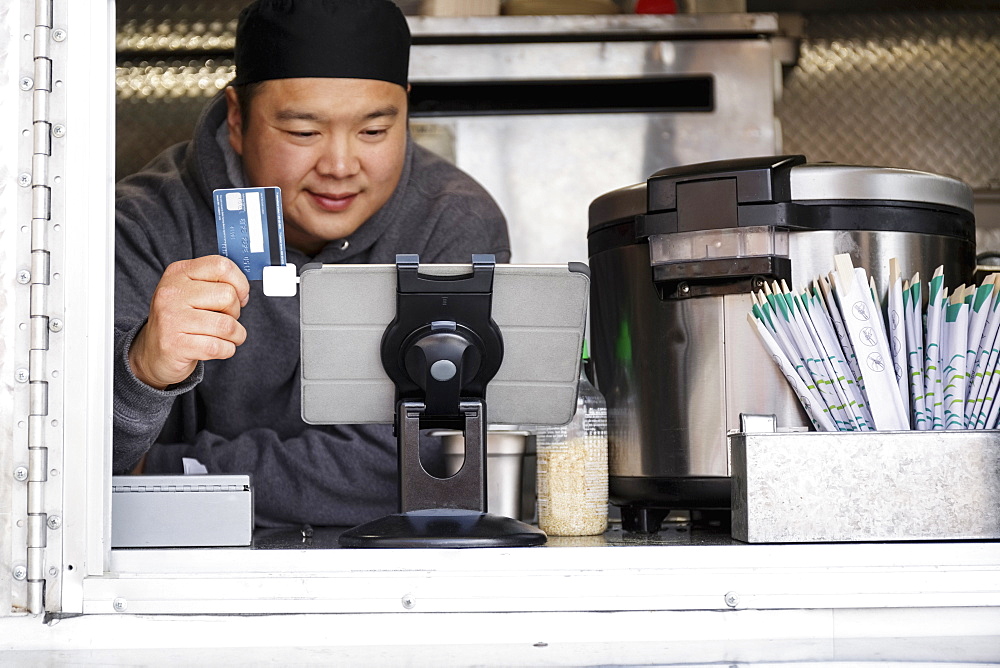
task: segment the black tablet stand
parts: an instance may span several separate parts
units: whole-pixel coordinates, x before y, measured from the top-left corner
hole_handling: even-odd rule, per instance
[[[398,445],[400,512],[354,527],[341,535],[340,544],[345,547],[497,547],[542,545],[547,539],[542,531],[519,520],[487,513],[485,389],[504,359],[502,334],[491,317],[494,256],[472,255],[473,274],[454,276],[420,275],[418,255],[397,255],[397,313],[382,337],[381,356],[384,369],[396,386],[396,412],[394,428]],[[423,468],[418,452],[421,428],[459,429],[465,436],[465,461],[459,472],[448,478],[434,477]]]

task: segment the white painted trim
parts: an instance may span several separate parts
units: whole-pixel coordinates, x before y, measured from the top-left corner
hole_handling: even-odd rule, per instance
[[[110,555],[110,496],[112,380],[110,358],[112,338],[114,249],[113,187],[114,183],[114,34],[115,6],[113,0],[56,0],[56,22],[62,17],[67,36],[68,61],[63,67],[67,100],[65,189],[67,205],[65,228],[67,254],[65,269],[65,429],[63,557],[63,612],[81,612],[83,578],[105,573]]]

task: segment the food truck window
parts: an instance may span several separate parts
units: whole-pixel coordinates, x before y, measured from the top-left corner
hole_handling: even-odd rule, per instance
[[[379,584],[379,572],[398,573],[398,557],[384,552],[340,551],[334,559],[322,550],[302,551],[304,538],[317,547],[335,546],[319,537],[291,534],[267,543],[268,550],[237,548],[114,549],[112,455],[114,272],[115,80],[114,4],[109,2],[41,2],[25,3],[7,15],[22,36],[20,71],[35,74],[11,79],[19,86],[19,141],[17,160],[30,177],[18,194],[17,266],[24,268],[14,340],[27,374],[14,406],[25,418],[15,422],[15,452],[24,453],[26,518],[16,518],[11,549],[25,568],[9,594],[15,606],[36,613],[206,612],[343,611],[412,608],[412,597],[400,592],[397,576]],[[469,573],[471,562],[513,572],[497,552],[482,561],[471,553],[458,559],[456,573]],[[408,554],[407,564],[417,575],[437,568],[438,554]],[[461,576],[456,592],[472,591],[466,574]],[[196,524],[206,511],[192,506],[189,521]],[[510,574],[503,573],[494,585],[501,596]],[[163,519],[151,511],[146,521],[152,525]],[[214,582],[206,597],[206,581]]]
[[[155,87],[168,74],[147,63],[142,75],[115,81],[115,8],[111,2],[38,1],[41,13],[25,12],[18,16],[24,73],[48,59],[53,64],[51,89],[21,94],[19,165],[39,164],[51,181],[45,188],[23,188],[18,195],[27,236],[39,247],[21,243],[18,266],[47,265],[52,273],[46,283],[37,275],[24,290],[24,327],[17,342],[26,364],[33,344],[47,343],[46,378],[31,377],[30,390],[41,396],[41,383],[47,384],[45,414],[34,415],[16,435],[39,463],[31,473],[37,504],[19,539],[36,550],[27,579],[55,610],[110,612],[126,587],[169,574],[172,600],[200,597],[187,578],[224,572],[232,574],[317,572],[319,561],[300,550],[196,549],[112,549],[111,432],[114,239],[113,181],[126,173],[115,151],[115,127],[116,83],[125,91],[138,82],[164,106],[180,104],[181,88]],[[490,86],[489,113],[479,115],[457,96],[467,85],[427,85],[423,101],[431,106],[424,121],[440,121],[463,137],[454,146],[459,166],[472,171],[463,152],[474,138],[518,137],[517,149],[536,156],[539,132],[556,146],[586,151],[582,163],[607,164],[606,170],[578,170],[580,178],[567,180],[567,191],[554,194],[547,179],[522,174],[534,161],[524,159],[513,182],[502,158],[479,178],[502,200],[513,190],[530,205],[501,200],[523,262],[585,259],[586,204],[596,196],[626,181],[638,181],[663,162],[716,157],[708,153],[725,135],[745,143],[750,155],[773,152],[772,49],[759,35],[777,29],[768,21],[744,29],[749,39],[663,41],[646,36],[603,43],[589,37],[551,53],[580,80],[549,95],[531,80],[551,80],[553,69],[531,70],[546,45],[536,37],[499,46],[474,41],[459,51],[470,56],[440,58],[442,45],[428,47],[427,57],[415,60],[425,82],[450,82],[455,76],[441,69],[451,62],[482,63],[474,78],[489,79],[493,61],[511,61],[504,85]],[[573,239],[548,245],[549,257],[527,256],[539,209],[564,217],[547,225]],[[342,552],[322,564],[364,570],[386,561],[388,556]],[[229,64],[223,58],[211,68],[193,72],[208,89],[224,85]],[[29,302],[36,302],[50,320],[47,328],[30,329]],[[630,149],[607,153],[592,136],[598,129],[617,147],[627,135]],[[34,46],[38,17],[51,22],[44,50]],[[51,218],[36,225],[30,212],[31,205],[51,206]],[[31,102],[49,110],[48,127],[32,121]],[[301,535],[270,543],[270,547],[302,547]],[[541,175],[565,172],[565,164],[538,166]],[[529,105],[510,109],[523,92],[534,92]],[[594,108],[594,89],[613,99]],[[539,185],[536,201],[521,196],[523,189]],[[34,157],[43,151],[52,142],[49,163]],[[763,85],[746,86],[751,69]],[[646,72],[648,57],[664,72]],[[661,93],[651,104],[646,97],[652,86]],[[44,441],[46,456],[27,445]],[[183,100],[201,106],[209,95]],[[24,414],[28,416],[28,387],[24,387]],[[598,57],[610,50],[620,54],[615,58]],[[141,596],[161,596],[153,587]],[[733,123],[749,115],[758,120]],[[136,131],[131,122],[121,133]],[[427,557],[412,555],[418,565]]]

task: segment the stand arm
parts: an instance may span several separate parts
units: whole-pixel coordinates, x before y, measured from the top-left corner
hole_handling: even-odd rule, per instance
[[[486,429],[485,405],[479,401],[459,402],[460,410],[464,418],[465,452],[463,465],[456,475],[442,479],[431,475],[421,466],[419,454],[420,417],[426,407],[422,402],[404,401],[397,404],[397,420],[400,476],[399,481],[400,512],[438,508],[462,509],[487,512],[487,498],[486,461],[485,457]]]

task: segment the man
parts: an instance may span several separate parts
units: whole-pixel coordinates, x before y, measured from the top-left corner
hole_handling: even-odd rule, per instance
[[[401,12],[388,0],[259,0],[241,12],[237,32],[235,81],[204,110],[192,141],[172,147],[118,185],[116,196],[116,289],[114,421],[114,472],[181,473],[186,459],[199,461],[212,473],[250,473],[253,477],[258,525],[302,524],[353,525],[396,510],[396,444],[389,425],[313,427],[300,418],[298,299],[264,297],[259,282],[249,283],[236,264],[218,255],[211,191],[217,188],[275,186],[281,187],[288,261],[300,268],[306,263],[392,263],[397,253],[419,253],[422,262],[470,262],[472,253],[494,253],[499,261],[509,261],[509,244],[503,215],[481,186],[450,164],[412,143],[407,133],[409,31]]]

